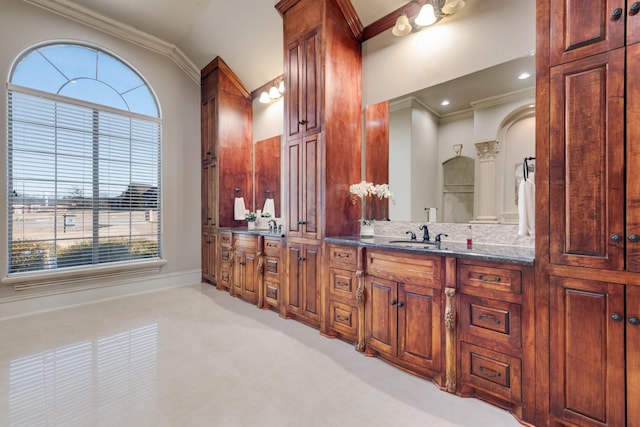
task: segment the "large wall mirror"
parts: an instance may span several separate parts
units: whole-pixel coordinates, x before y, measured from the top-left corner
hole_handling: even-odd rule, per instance
[[[523,159],[535,156],[535,56],[519,58],[440,84],[411,93],[365,108],[365,178],[375,183],[388,182],[396,200],[388,205],[389,219],[400,221],[476,222],[495,223],[517,223],[517,187],[523,175]]]

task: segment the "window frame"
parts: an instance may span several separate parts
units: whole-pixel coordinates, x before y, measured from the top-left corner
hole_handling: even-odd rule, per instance
[[[8,101],[13,93],[45,98],[49,101],[57,102],[121,116],[125,116],[129,119],[139,119],[158,124],[157,154],[158,158],[156,179],[158,197],[157,201],[158,221],[157,229],[154,233],[157,243],[157,255],[149,258],[131,258],[125,261],[95,262],[65,267],[45,268],[27,271],[11,272],[11,250],[14,238],[7,233],[7,238],[4,243],[7,250],[6,265],[6,276],[0,279],[0,283],[13,284],[15,289],[31,287],[36,282],[35,286],[45,286],[69,281],[82,282],[88,278],[130,275],[133,272],[146,272],[159,270],[167,262],[163,257],[163,227],[162,214],[163,210],[162,125],[161,109],[157,96],[145,78],[133,67],[117,55],[102,48],[82,43],[65,41],[39,44],[26,50],[16,58],[12,66],[9,79],[12,79],[18,65],[26,57],[44,47],[56,45],[64,45],[88,48],[104,54],[119,62],[140,78],[153,98],[159,116],[155,117],[53,93],[20,85],[8,81],[6,85],[7,115],[7,133],[6,137],[7,163],[9,167],[10,149],[13,137],[10,131],[12,106]],[[14,220],[10,211],[12,205],[9,192],[14,180],[12,168],[7,168],[6,227]],[[94,249],[96,243],[95,236],[88,239]],[[100,207],[96,207],[94,214],[103,211]],[[133,239],[130,234],[128,242],[130,246]],[[92,288],[95,284],[86,283]],[[53,243],[58,239],[54,237]]]

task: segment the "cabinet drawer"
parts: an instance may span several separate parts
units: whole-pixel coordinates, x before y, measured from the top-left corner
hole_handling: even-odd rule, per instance
[[[345,299],[348,301],[353,301],[355,297],[355,293],[357,286],[357,282],[355,272],[334,268],[330,268],[330,292],[332,297],[340,297]]]
[[[510,356],[464,342],[461,342],[461,378],[463,385],[470,386],[509,402],[518,403],[522,401],[521,386],[521,359]]]
[[[471,289],[479,289],[518,294],[522,293],[522,271],[503,268],[463,264],[459,267],[459,280],[461,291],[465,291],[466,288]]]
[[[475,341],[473,337],[488,340],[493,344],[498,343],[509,346],[516,350],[520,349],[522,344],[522,322],[521,315],[522,309],[521,305],[502,301],[468,295],[460,293],[460,340]]]
[[[269,256],[273,256],[280,257],[282,248],[282,240],[280,239],[264,238],[264,251],[265,255]]]
[[[219,235],[219,241],[221,246],[231,246],[231,233],[229,232],[220,232]]]
[[[336,301],[329,301],[329,312],[330,314],[329,325],[331,329],[342,334],[347,337],[355,338],[357,330],[356,327],[356,311],[355,307]]]
[[[220,281],[223,286],[227,288],[229,288],[231,283],[231,269],[223,267],[220,271]]]
[[[441,288],[443,277],[443,257],[437,256],[426,256],[403,253],[369,251],[367,255],[367,274],[376,277],[409,284],[426,286],[433,288]]]
[[[331,265],[340,265],[348,267],[357,268],[357,249],[356,247],[329,245],[329,258]]]
[[[257,245],[258,241],[257,236],[247,235],[241,235],[237,234],[233,236],[234,248],[241,248],[250,250],[257,251]]]
[[[273,306],[278,306],[279,292],[279,283],[270,281],[264,281],[265,291],[265,302]]]
[[[221,262],[225,262],[226,263],[231,261],[232,259],[231,251],[229,247],[221,247],[220,250],[220,258]]]
[[[265,278],[271,278],[272,280],[279,281],[280,275],[280,259],[272,257],[265,257]]]

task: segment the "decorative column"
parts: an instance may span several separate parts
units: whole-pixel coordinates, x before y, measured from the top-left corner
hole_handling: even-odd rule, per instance
[[[491,140],[493,141],[480,142],[475,144],[478,158],[479,158],[479,167],[476,175],[477,179],[475,184],[475,188],[477,192],[476,201],[476,218],[471,222],[480,223],[498,223],[498,219],[495,213],[495,180],[496,156],[499,151],[499,141]]]

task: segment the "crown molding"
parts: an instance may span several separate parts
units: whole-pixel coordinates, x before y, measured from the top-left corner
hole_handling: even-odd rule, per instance
[[[474,110],[482,109],[504,104],[510,102],[514,102],[530,98],[535,98],[535,87],[527,88],[496,96],[490,97],[483,99],[477,101],[471,102],[471,107],[472,106]]]
[[[200,71],[192,61],[176,46],[149,34],[115,20],[67,0],[22,0],[25,2],[62,16],[149,50],[169,58],[196,83],[200,85]]]

